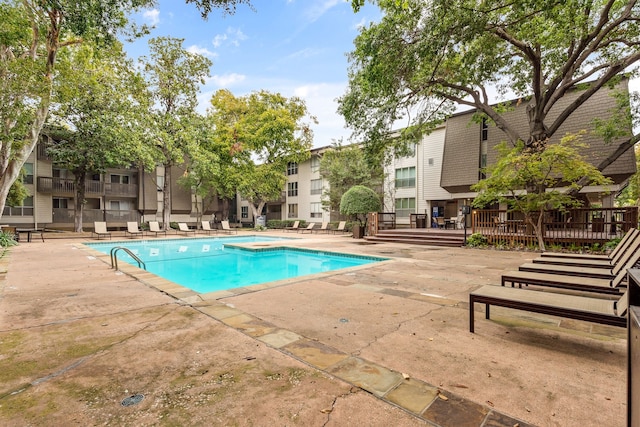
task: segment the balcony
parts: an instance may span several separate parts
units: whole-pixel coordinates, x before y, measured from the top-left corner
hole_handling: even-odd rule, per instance
[[[43,193],[47,194],[68,195],[73,196],[76,194],[75,187],[75,183],[73,179],[67,179],[51,177],[38,177],[37,186],[37,191]],[[94,181],[90,180],[85,182],[85,194],[102,195],[103,193],[103,183],[100,181]]]
[[[111,210],[89,209],[84,209],[83,214],[83,224],[89,224],[95,221],[105,221],[109,224],[124,224],[131,221],[140,222],[140,216],[138,212],[134,210]],[[74,209],[53,208],[53,222],[57,224],[74,224]]]
[[[104,183],[105,194],[108,196],[133,197],[138,197],[138,185],[134,184],[126,184],[108,183]]]

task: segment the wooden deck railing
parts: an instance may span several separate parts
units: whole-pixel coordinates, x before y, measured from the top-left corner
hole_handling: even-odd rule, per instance
[[[621,237],[629,228],[638,227],[638,207],[626,207],[622,208],[581,208],[564,211],[552,211],[546,212],[542,222],[545,244],[576,245],[603,243],[617,237]],[[520,212],[510,212],[503,210],[474,210],[472,214],[472,233],[482,233],[491,243],[502,242],[513,244],[533,245],[537,242],[532,225],[524,222],[524,215]]]

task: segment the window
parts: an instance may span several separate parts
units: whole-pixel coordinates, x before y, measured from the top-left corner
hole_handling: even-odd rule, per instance
[[[298,216],[298,205],[296,204],[288,204],[288,218],[297,218]]]
[[[163,191],[164,183],[164,176],[162,175],[157,175],[156,179],[157,187],[157,191]]]
[[[298,164],[295,162],[289,162],[287,165],[287,175],[294,175],[298,173]]]
[[[321,194],[322,192],[322,179],[316,179],[310,181],[311,187],[310,194],[313,195]]]
[[[311,218],[322,218],[322,205],[320,202],[314,203],[316,202],[310,204],[310,214]]]
[[[5,206],[3,213],[3,215],[12,216],[33,216],[33,202],[34,204],[33,195],[25,198],[21,206],[17,206],[13,207],[9,206]]]
[[[64,198],[58,198],[54,197],[52,201],[53,203],[53,208],[56,209],[68,209],[68,199]]]
[[[246,219],[248,218],[248,206],[242,206],[241,209],[241,218]]]
[[[395,188],[406,188],[415,187],[415,167],[408,167],[406,168],[402,168],[396,169],[395,174]]]
[[[126,175],[122,175],[112,174],[110,176],[110,183],[119,184],[129,184],[130,180],[130,177]]]
[[[33,184],[33,167],[34,167],[33,163],[24,163],[23,167],[25,174],[23,178],[23,183],[26,184]]]
[[[488,138],[488,124],[487,119],[486,117],[482,119],[481,134],[481,141],[486,141]]]
[[[297,196],[298,194],[298,182],[290,182],[287,184],[288,188],[288,196],[290,197]]]
[[[320,157],[316,155],[315,155],[311,157],[311,172],[318,172],[320,168]]]
[[[415,213],[415,198],[400,198],[395,200],[395,212],[397,218],[408,218],[411,213]]]

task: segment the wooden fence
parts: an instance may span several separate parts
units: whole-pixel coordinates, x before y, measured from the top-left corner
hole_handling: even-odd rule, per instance
[[[584,245],[598,243],[602,244],[610,240],[621,236],[632,227],[638,227],[638,207],[626,207],[624,208],[586,208],[572,209],[565,211],[551,211],[545,212],[542,223],[545,245]],[[471,232],[483,234],[492,243],[504,242],[510,244],[535,245],[537,241],[531,224],[526,222],[522,212],[499,210],[473,210]]]

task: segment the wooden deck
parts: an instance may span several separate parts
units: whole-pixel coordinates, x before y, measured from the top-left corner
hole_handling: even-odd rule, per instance
[[[400,228],[394,229],[378,230],[376,236],[366,236],[365,239],[372,242],[391,242],[412,244],[454,247],[460,247],[464,245],[464,230],[451,229],[421,228]],[[471,234],[470,230],[467,230],[467,237]]]

